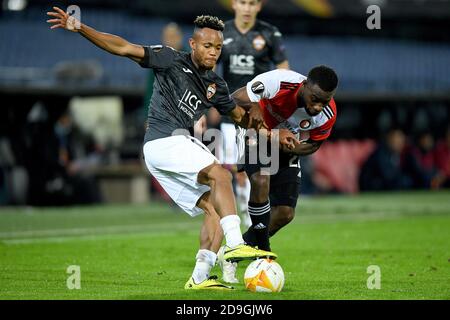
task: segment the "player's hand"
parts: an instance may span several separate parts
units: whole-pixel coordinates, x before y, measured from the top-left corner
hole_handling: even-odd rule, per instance
[[[248,128],[253,128],[257,130],[259,130],[264,127],[265,127],[264,120],[263,116],[259,107],[259,105],[253,105],[248,112],[249,119],[248,122]]]
[[[279,129],[278,133],[278,137],[280,145],[280,148],[285,152],[290,152],[295,149],[296,145],[300,144],[300,142],[297,138],[290,130],[286,129]]]
[[[74,32],[78,32],[81,24],[76,18],[63,11],[63,10],[57,7],[53,7],[54,11],[50,12],[47,12],[47,15],[53,17],[53,19],[47,20],[47,22],[52,24],[53,25],[49,28],[52,29],[61,28]]]

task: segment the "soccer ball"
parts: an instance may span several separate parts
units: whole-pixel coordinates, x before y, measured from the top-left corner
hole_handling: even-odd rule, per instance
[[[269,259],[258,259],[249,264],[245,272],[244,278],[244,282],[247,289],[253,292],[280,292],[283,288],[285,279],[283,270],[279,264],[273,260]]]

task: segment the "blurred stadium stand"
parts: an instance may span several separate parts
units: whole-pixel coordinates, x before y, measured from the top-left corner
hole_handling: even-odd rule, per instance
[[[370,139],[364,140],[343,140],[332,143],[326,143],[320,150],[311,156],[314,162],[315,182],[318,185],[322,185],[322,189],[330,191],[335,191],[347,193],[356,193],[359,191],[358,180],[361,167],[375,148],[375,141]],[[333,165],[330,165],[330,159],[333,159]]]
[[[317,186],[322,185],[321,191],[358,193],[358,175],[363,162],[367,159],[385,132],[392,127],[401,127],[414,145],[413,134],[429,128],[436,139],[442,141],[450,122],[450,32],[450,0],[434,1],[395,0],[378,2],[382,7],[382,29],[370,31],[366,27],[366,7],[370,1],[349,2],[342,0],[314,1],[294,0],[290,1],[267,1],[260,17],[278,26],[283,33],[291,68],[305,75],[312,66],[323,64],[331,65],[339,74],[340,84],[336,98],[339,116],[331,137],[315,155],[303,159],[303,192],[317,192]],[[58,181],[47,166],[50,156],[57,168],[57,142],[54,138],[54,126],[76,97],[115,97],[121,106],[122,118],[121,145],[105,146],[98,142],[96,149],[84,144],[88,155],[93,155],[99,167],[89,173],[98,180],[105,201],[131,201],[144,202],[148,200],[143,189],[150,188],[162,193],[155,181],[148,186],[150,179],[141,162],[141,148],[145,118],[143,102],[148,72],[129,60],[113,56],[100,50],[79,35],[58,30],[50,30],[45,12],[50,10],[49,2],[41,0],[27,1],[28,5],[23,11],[7,11],[4,0],[0,17],[0,95],[2,99],[0,113],[0,204],[18,204],[31,203],[26,188],[30,184],[35,190],[46,186],[54,189]],[[228,1],[207,1],[193,0],[188,7],[183,0],[163,1],[132,1],[81,0],[76,2],[82,9],[82,21],[101,31],[119,35],[134,43],[151,45],[160,43],[160,33],[166,23],[173,20],[179,22],[184,32],[186,42],[192,31],[191,22],[197,14],[214,13],[225,20],[232,17]],[[46,111],[46,122],[29,124],[29,116],[38,104]],[[42,166],[39,179],[46,173],[47,184],[34,184],[37,172],[29,172],[39,166],[28,159],[31,153]],[[58,202],[50,198],[39,204],[53,204]],[[53,4],[65,7],[60,0]],[[328,166],[331,158],[335,166]]]
[[[0,37],[6,45],[0,47],[0,86],[4,88],[8,86],[35,89],[60,87],[61,90],[107,90],[112,87],[139,94],[144,90],[146,76],[146,72],[130,61],[113,56],[99,50],[83,38],[75,34],[71,34],[58,30],[50,33],[43,10],[29,9],[26,14],[12,14],[0,19]],[[388,94],[403,95],[444,94],[450,90],[450,43],[424,43],[419,41],[386,39],[366,39],[359,37],[316,37],[287,35],[285,42],[293,70],[305,73],[312,67],[321,63],[333,66],[341,77],[339,95],[369,93],[373,95]],[[160,31],[166,20],[147,18],[117,11],[91,9],[83,11],[82,18],[85,23],[95,26],[98,30],[120,35],[134,43],[155,44],[160,43]],[[185,34],[189,35],[191,31],[189,27],[185,27]]]

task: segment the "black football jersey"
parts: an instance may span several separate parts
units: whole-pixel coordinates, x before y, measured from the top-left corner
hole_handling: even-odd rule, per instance
[[[284,46],[282,43],[282,37],[277,28],[263,21],[257,20],[253,28],[243,35],[236,27],[234,20],[230,20],[225,23],[224,38],[223,47],[220,59],[223,67],[223,76],[229,87],[231,93],[240,87],[244,86],[256,76],[260,74],[274,69],[274,65],[281,63],[287,59]]]
[[[192,130],[194,123],[213,106],[223,115],[228,114],[235,106],[230,96],[227,85],[224,80],[212,71],[200,72],[192,62],[190,53],[177,51],[169,47],[163,46],[144,47],[145,57],[140,65],[145,68],[153,68],[155,75],[153,93],[150,103],[148,115],[148,126],[144,141],[149,141],[170,136],[178,129]]]

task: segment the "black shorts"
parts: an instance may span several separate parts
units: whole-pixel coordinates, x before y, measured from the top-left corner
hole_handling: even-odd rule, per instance
[[[300,168],[288,167],[280,168],[278,173],[270,177],[270,191],[269,195],[271,206],[287,206],[291,207],[295,209],[300,191],[300,177],[298,176],[300,172]]]
[[[280,152],[279,163],[279,169],[276,173],[270,176],[270,190],[269,194],[271,206],[288,206],[294,208],[296,207],[297,201],[300,191],[300,170],[299,157],[295,155]],[[267,168],[271,165],[261,163],[259,157],[256,163],[249,164],[249,147],[246,143],[245,148],[245,163],[241,164],[238,164],[238,171],[245,171],[249,178],[254,174],[258,172],[263,168]]]

